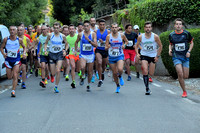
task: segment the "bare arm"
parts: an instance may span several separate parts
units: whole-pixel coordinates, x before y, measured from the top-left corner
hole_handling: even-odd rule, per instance
[[[122,38],[124,42],[122,48],[124,49],[127,44],[128,44],[128,40],[124,34],[121,34]]]
[[[169,55],[172,56],[172,44],[169,44]]]
[[[4,53],[4,49],[7,41],[7,36],[5,39],[4,37],[0,50],[5,59],[7,56],[7,55],[8,54]]]
[[[89,42],[95,47],[99,46],[97,44],[97,37],[95,32],[92,33],[93,41]]]
[[[190,52],[192,51],[194,44],[192,39],[190,46],[189,47],[188,53],[187,51],[186,57],[189,58],[190,56]]]
[[[157,51],[157,56],[161,56],[160,55],[162,51],[162,44],[160,39],[158,35],[155,35],[155,41],[158,45],[159,47]]]
[[[107,50],[111,47],[109,43],[110,35],[107,35],[106,40],[105,50]]]
[[[137,42],[135,46],[136,55],[138,56],[139,55],[140,56],[138,52],[138,48],[140,48],[140,44],[142,37],[142,35],[140,35],[137,40]]]
[[[50,41],[51,34],[48,34],[47,38],[45,42],[44,49],[44,51],[46,51],[48,43],[49,39]]]
[[[24,44],[22,39],[20,38],[19,37],[19,42],[20,44],[23,48],[23,59],[27,58],[26,57],[26,46]]]
[[[65,43],[65,51],[67,51],[69,47],[68,43],[67,42],[66,36],[64,35],[63,34],[63,39]]]
[[[79,33],[76,41],[75,42],[75,54],[77,52],[78,44],[78,43],[81,39],[81,35],[83,34]]]

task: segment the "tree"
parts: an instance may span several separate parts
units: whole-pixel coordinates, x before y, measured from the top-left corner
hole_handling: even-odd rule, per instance
[[[8,26],[13,25],[17,25],[21,22],[24,22],[26,26],[27,25],[32,24],[37,24],[44,16],[45,15],[41,12],[46,8],[47,4],[47,0],[26,0],[0,0],[0,23],[5,25]]]

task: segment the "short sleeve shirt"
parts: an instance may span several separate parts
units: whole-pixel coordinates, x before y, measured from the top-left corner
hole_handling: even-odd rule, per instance
[[[185,30],[184,29],[181,33],[177,33],[175,30],[174,32],[170,33],[169,38],[169,40],[172,46],[173,46],[172,53],[172,57],[175,58],[186,58],[186,54],[189,48],[189,44],[193,39],[193,38],[190,33],[191,32],[189,32]]]

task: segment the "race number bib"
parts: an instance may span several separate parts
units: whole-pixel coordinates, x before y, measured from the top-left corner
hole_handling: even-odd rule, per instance
[[[92,45],[90,44],[83,44],[83,51],[92,51]]]
[[[105,42],[102,43],[98,41],[98,47],[105,47]]]
[[[144,46],[144,50],[151,51],[155,50],[154,49],[154,48],[153,44],[147,44]]]
[[[128,41],[127,47],[128,46],[130,47],[133,46],[133,41]]]
[[[109,49],[109,55],[112,56],[119,56],[120,52],[119,53],[119,49]]]
[[[54,52],[58,52],[62,51],[62,44],[61,46],[59,45],[54,45],[52,48],[53,53]]]
[[[17,51],[8,51],[7,56],[13,58],[17,58]]]
[[[185,51],[185,43],[177,43],[179,44],[175,44],[175,50],[178,51]]]
[[[62,48],[65,49],[65,44],[66,43],[62,44]]]

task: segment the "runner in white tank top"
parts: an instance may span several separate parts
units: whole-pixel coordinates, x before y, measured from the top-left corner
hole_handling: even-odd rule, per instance
[[[135,50],[138,58],[142,60],[143,73],[143,77],[144,83],[146,87],[146,95],[150,95],[151,94],[151,90],[149,88],[149,82],[150,80],[148,74],[151,76],[153,76],[155,69],[155,64],[160,56],[162,49],[162,44],[158,35],[157,35],[150,31],[152,31],[152,23],[148,21],[147,21],[144,26],[144,29],[145,33],[139,36],[137,42]],[[141,56],[138,52],[139,45],[141,45],[142,49],[141,50]],[[149,68],[149,72],[148,70]]]
[[[47,45],[50,40],[49,48],[50,47],[49,55],[49,59],[51,74],[51,80],[52,84],[54,81],[54,77],[56,74],[56,79],[54,91],[56,92],[54,93],[59,93],[58,89],[58,85],[60,80],[60,72],[63,60],[63,59],[66,55],[66,51],[65,50],[68,50],[68,44],[65,35],[61,34],[59,31],[60,27],[60,23],[57,22],[53,24],[54,32],[49,34],[47,38],[45,43],[44,50],[46,55],[48,54],[47,49]],[[65,45],[65,49],[64,51],[62,45],[62,42],[64,39]]]

